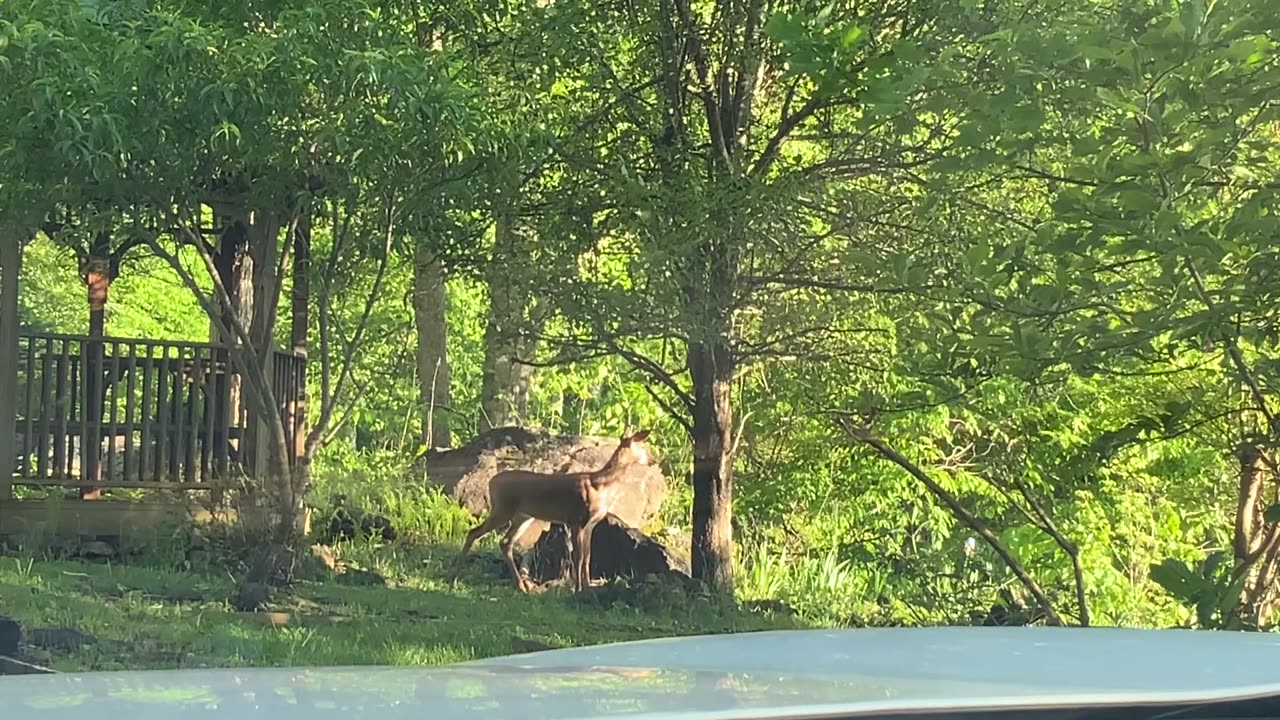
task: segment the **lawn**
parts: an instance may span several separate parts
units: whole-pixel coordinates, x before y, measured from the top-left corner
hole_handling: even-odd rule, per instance
[[[0,556],[0,613],[21,622],[26,633],[25,658],[61,671],[198,667],[400,664],[436,664],[551,648],[668,636],[795,627],[795,621],[727,607],[668,587],[646,586],[643,591],[604,588],[576,597],[564,590],[522,596],[496,572],[492,556],[480,555],[456,586],[444,579],[443,565],[452,559],[456,546],[395,545],[342,547],[342,553],[386,577],[386,586],[356,586],[341,582],[341,576],[297,584],[294,594],[271,607],[277,614],[236,612],[227,602],[235,584],[228,573],[173,570],[152,565],[106,564]]]

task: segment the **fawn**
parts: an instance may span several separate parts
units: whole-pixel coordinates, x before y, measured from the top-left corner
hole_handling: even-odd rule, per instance
[[[611,509],[614,499],[609,489],[623,477],[626,468],[634,464],[645,465],[649,464],[649,455],[642,442],[649,436],[649,430],[642,430],[629,437],[624,435],[618,447],[603,467],[595,471],[571,473],[538,473],[521,470],[502,471],[492,477],[489,484],[490,512],[487,519],[467,533],[462,550],[454,565],[452,579],[456,581],[464,561],[474,542],[490,532],[507,527],[499,547],[521,593],[529,589],[514,560],[514,542],[534,520],[564,524],[568,530],[573,566],[571,580],[575,590],[580,591],[590,584],[590,543],[594,528]]]

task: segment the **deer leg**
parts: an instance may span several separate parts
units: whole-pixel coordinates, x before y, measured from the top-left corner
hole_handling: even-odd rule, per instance
[[[528,587],[514,558],[514,542],[536,518],[525,516],[520,519],[511,523],[501,542],[501,548],[503,556],[514,578],[517,589],[521,592],[528,592]]]
[[[582,549],[580,539],[580,527],[575,525],[565,525],[570,551],[570,565],[569,578],[572,589],[576,591],[580,589],[579,585],[580,577],[580,561]]]
[[[582,533],[582,552],[583,556],[582,563],[583,583],[585,587],[591,587],[591,548],[594,531],[596,527],[603,517],[591,519],[584,527]]]
[[[504,518],[498,515],[491,514],[484,522],[469,531],[466,536],[461,552],[455,561],[450,581],[456,581],[460,575],[465,559],[475,542],[487,534],[502,527],[510,522],[510,518]]]
[[[579,526],[574,529],[575,544],[577,548],[575,562],[575,589],[580,592],[589,586],[589,570],[586,564],[589,558],[589,548],[586,541],[586,526]]]

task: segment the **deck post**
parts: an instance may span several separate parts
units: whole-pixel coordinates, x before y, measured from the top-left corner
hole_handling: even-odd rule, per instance
[[[18,301],[22,248],[25,238],[22,230],[11,225],[0,225],[0,500],[12,499],[13,477],[16,455],[16,433],[18,382]]]

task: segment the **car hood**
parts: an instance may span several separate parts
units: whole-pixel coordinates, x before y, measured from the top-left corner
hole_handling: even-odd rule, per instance
[[[885,629],[779,631],[676,638],[557,650],[435,667],[265,668],[88,673],[0,678],[0,706],[8,717],[148,720],[173,717],[305,719],[492,718],[696,718],[700,720],[873,713],[911,710],[1198,701],[1280,693],[1280,635],[1204,631],[1041,628],[899,628]]]

